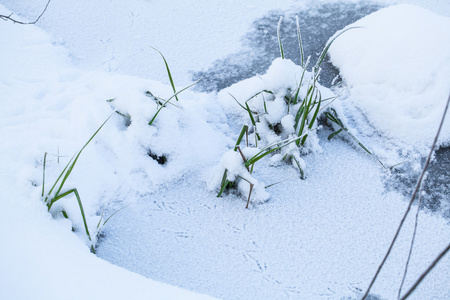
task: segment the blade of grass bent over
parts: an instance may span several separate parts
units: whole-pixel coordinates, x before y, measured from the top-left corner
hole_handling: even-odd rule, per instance
[[[281,25],[283,17],[281,16],[278,23],[277,29],[277,33],[279,45],[280,50],[281,54],[281,58],[283,59],[285,58],[282,44],[281,39],[280,33]]]
[[[92,140],[106,123],[112,115],[112,113],[96,131],[85,144],[78,153],[75,157],[75,158],[72,162],[67,170],[61,183],[55,195],[55,199],[59,194],[65,182],[70,175],[78,159],[82,152],[86,147]],[[49,209],[55,200],[53,199],[50,204]]]
[[[222,179],[221,184],[221,189],[218,194],[217,197],[220,197],[226,188],[228,186],[229,182],[227,178],[227,175],[228,171],[229,170],[225,169]]]
[[[176,95],[177,94],[176,90],[171,73],[167,62],[163,54],[157,49],[151,46],[148,46],[158,52],[162,58],[165,64],[169,79],[175,95],[176,100],[178,101],[178,99]]]
[[[339,130],[333,133],[328,136],[328,140],[330,140],[340,133],[340,132],[345,131],[362,149],[372,156],[386,169],[388,168],[370,151],[348,130],[338,116],[335,110],[335,109],[332,108],[330,109],[332,113],[328,112],[325,113],[325,116],[330,120],[339,126],[340,128]]]
[[[241,142],[242,139],[244,135],[247,131],[248,130],[248,126],[246,125],[244,125],[237,140],[236,144],[234,148],[234,151],[237,151],[238,147]]]
[[[230,182],[228,181],[227,176],[228,170],[226,169],[225,168],[221,183],[221,188],[217,196],[218,197],[220,197]],[[246,125],[244,125],[237,140],[236,144],[234,148],[234,151],[237,151],[244,135],[247,131],[248,133],[248,126]]]
[[[152,118],[150,122],[147,124],[151,126],[162,109],[163,108],[175,97],[175,99],[177,95],[191,87],[199,82],[201,80],[197,80],[197,81],[179,91],[174,94],[161,105],[155,114]]]
[[[249,158],[245,164],[246,167],[252,165],[261,159],[269,154],[286,146],[302,138],[304,135],[294,138],[290,138],[277,142],[271,144],[264,147],[256,154],[250,158]],[[271,147],[275,146],[275,148],[270,149],[272,148]]]
[[[41,198],[44,199],[45,183],[45,172],[46,162],[47,152],[44,153],[43,166],[43,172],[42,189]]]
[[[72,193],[74,193],[77,199],[77,200],[80,210],[85,228],[86,233],[90,241],[91,241],[91,237],[88,228],[84,211],[82,203],[78,192],[77,189],[72,189],[70,190],[65,192],[58,196],[54,198],[52,203],[54,203],[59,200]]]
[[[314,71],[316,72],[318,71],[320,66],[324,60],[327,54],[329,49],[334,41],[340,36],[347,31],[353,29],[360,28],[362,27],[350,27],[342,31],[333,38],[324,48],[319,56],[319,58],[314,67]]]
[[[297,15],[296,18],[297,32],[299,45],[301,57],[301,66],[302,68],[306,68],[306,66],[304,64],[304,55],[302,41],[301,37],[301,33],[299,23],[299,19]]]
[[[132,204],[130,203],[126,205],[117,210],[112,214],[103,222],[102,226],[103,226],[115,215],[119,212],[124,209],[130,205]],[[101,222],[101,220],[100,220],[97,226],[98,229]]]

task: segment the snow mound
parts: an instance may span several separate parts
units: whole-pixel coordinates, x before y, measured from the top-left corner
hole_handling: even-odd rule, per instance
[[[42,174],[42,159],[44,152],[55,153],[59,156],[49,154],[46,169],[46,192],[67,161],[87,140],[112,111],[105,100],[116,97],[117,105],[124,109],[129,108],[120,101],[125,97],[132,103],[143,100],[146,89],[163,94],[167,88],[154,82],[132,77],[92,72],[82,72],[71,64],[66,49],[52,45],[52,38],[44,31],[36,26],[24,26],[0,20],[0,64],[2,68],[0,75],[0,138],[3,142],[0,163],[3,167],[0,176],[3,204],[0,213],[0,238],[3,248],[0,257],[0,299],[163,299],[211,299],[211,297],[157,282],[113,265],[91,254],[83,241],[83,233],[79,209],[74,198],[60,200],[71,219],[57,218],[53,219],[40,199],[43,179]],[[125,130],[118,116],[114,116],[81,156],[65,188],[78,187],[90,228],[97,216],[98,206],[102,199],[115,199],[107,190],[115,194],[121,185],[130,185],[133,179],[126,183],[124,174],[149,168],[141,162],[156,165],[146,154],[132,152],[131,147],[142,142],[140,133]],[[137,120],[141,112],[129,111]],[[0,5],[1,14],[9,15],[8,11]],[[72,233],[72,228],[76,229],[82,240]],[[138,119],[133,126],[140,130]],[[166,119],[163,112],[159,121]],[[137,161],[139,170],[131,161]]]
[[[350,91],[350,98],[366,115],[369,121],[387,137],[413,145],[422,153],[429,150],[429,146],[436,133],[450,90],[448,78],[450,71],[450,18],[441,16],[414,5],[397,5],[380,10],[348,26],[358,28],[350,30],[338,38],[331,47],[329,53],[333,64],[337,66]],[[444,146],[450,145],[450,121],[446,120],[438,144]]]

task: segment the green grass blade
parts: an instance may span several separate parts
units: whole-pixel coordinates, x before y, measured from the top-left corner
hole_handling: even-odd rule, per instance
[[[252,165],[269,154],[282,148],[302,138],[304,136],[299,136],[301,137],[293,138],[294,139],[289,138],[279,142],[273,143],[262,148],[259,152],[249,159],[247,161],[245,164],[245,167],[250,167],[248,166]],[[275,148],[270,149],[272,148],[271,147],[275,146]]]
[[[277,30],[277,34],[279,45],[280,50],[281,54],[281,58],[283,59],[285,58],[284,53],[283,47],[282,45],[280,33],[281,27],[281,25],[283,17],[281,16],[278,23]]]
[[[269,90],[263,90],[259,92],[258,92],[246,100],[245,102],[247,102],[254,98],[263,93],[272,94],[272,95],[275,94],[271,91]]]
[[[69,167],[75,156],[75,154],[69,161],[63,170],[60,174],[50,190],[49,191],[44,201],[46,204],[47,202],[47,206],[51,205],[51,200],[49,203],[48,200],[53,191],[56,187],[60,179],[62,178],[66,171]],[[50,210],[50,207],[49,208]]]
[[[170,98],[164,102],[158,109],[157,111],[148,124],[149,125],[151,126],[155,120],[159,113],[171,99]]]
[[[302,82],[305,70],[304,69],[302,76],[302,77],[297,89],[296,88],[296,92],[293,99],[293,103],[294,105],[298,103],[298,98],[301,87]],[[290,104],[289,102],[288,105]]]
[[[80,210],[82,217],[85,229],[85,231],[90,241],[92,241],[91,238],[87,223],[83,206],[78,192],[77,189],[71,189],[54,198],[53,204],[54,203],[62,198],[66,197],[67,196],[72,193],[74,193],[76,197]]]
[[[255,125],[256,127],[256,123],[255,120],[253,116],[253,114],[250,109],[247,102],[244,104],[246,105],[246,109],[249,114],[251,121],[254,127]]]
[[[281,149],[280,145],[279,147],[274,148],[262,153],[262,154],[255,156],[248,160],[245,164],[246,167],[248,167],[253,164],[255,163],[269,154],[277,150]]]
[[[305,110],[304,104],[303,102],[297,111],[294,121],[294,128],[297,129],[298,129],[298,125],[300,121],[301,117],[303,114],[304,108]]]
[[[326,45],[322,51],[316,64],[314,68],[315,73],[317,72],[325,58],[327,54],[329,49],[334,41],[340,36],[347,31],[352,29],[359,28],[361,27],[350,27],[342,31],[338,34]]]
[[[264,110],[265,114],[268,114],[268,112],[265,99],[264,95],[262,93],[263,100]]]
[[[218,197],[220,197],[226,188],[229,182],[227,179],[227,174],[228,170],[226,169],[225,169],[222,179],[221,184],[221,188],[217,196]]]
[[[300,143],[300,145],[304,146],[305,143],[308,136],[308,134],[305,134],[301,140]]]
[[[59,195],[59,193],[64,185],[65,182],[70,175],[78,159],[82,152],[86,147],[92,140],[106,123],[110,118],[113,115],[111,114],[95,132],[90,138],[84,145],[78,153],[73,161],[70,165],[65,174],[57,192],[56,191],[55,197]]]
[[[288,178],[284,179],[280,181],[273,183],[269,185],[265,186],[265,189],[269,188],[273,186],[286,181],[290,179],[291,178]]]
[[[176,96],[186,90],[195,85],[202,80],[200,79],[182,89],[172,95],[168,100],[170,100],[174,98],[175,97],[176,99]]]
[[[342,132],[343,129],[342,128],[340,129],[337,131],[336,131],[329,135],[327,139],[330,140],[336,136],[341,132]]]
[[[130,205],[132,204],[130,203],[117,210],[112,214],[103,222],[103,226],[115,215],[119,212],[124,209]]]
[[[46,162],[47,152],[44,153],[43,166],[43,172],[42,189],[41,198],[44,199],[45,183],[45,174]]]
[[[163,108],[175,97],[175,99],[177,95],[193,86],[199,82],[201,80],[197,80],[197,81],[179,91],[174,94],[161,105],[157,111],[148,124],[149,125],[151,126],[162,109]]]
[[[247,110],[234,96],[230,93],[229,94],[236,102],[242,109]]]
[[[257,148],[257,142],[261,140],[261,138],[259,134],[256,130],[256,126],[255,129],[255,143]]]
[[[341,128],[337,131],[329,135],[328,140],[330,140],[335,136],[341,132],[344,131],[365,151],[372,156],[386,169],[388,168],[370,151],[346,128],[343,123],[338,116],[336,112],[332,107],[331,109],[333,115],[327,112],[325,115],[332,121],[337,124]]]
[[[300,127],[297,135],[299,136],[303,135],[303,133],[307,120],[308,111],[308,107],[304,107],[301,117],[301,119],[299,123],[300,125]],[[297,146],[299,146],[300,142],[300,140],[297,140]]]
[[[171,74],[170,69],[166,60],[163,54],[157,49],[151,46],[148,46],[158,52],[162,58],[165,64],[169,79],[171,85],[173,89],[176,100],[178,101],[177,94],[173,79]]]
[[[332,113],[328,112],[325,113],[325,115],[328,119],[337,124],[343,127],[342,121],[338,118],[337,119],[337,114],[335,110],[332,107],[331,109],[329,109],[333,112]]]
[[[321,101],[321,97],[319,94],[319,101],[317,102],[317,106],[310,123],[308,129],[309,127],[310,131],[317,117],[318,113],[320,109]]]
[[[131,116],[128,114],[121,113],[120,111],[116,110],[115,111],[116,113],[126,118],[131,120]]]
[[[97,225],[97,230],[99,228],[101,223],[103,219],[103,215],[104,211],[102,209],[102,212],[100,216],[100,219]]]
[[[163,104],[166,100],[162,98],[154,96],[150,91],[146,91],[145,94],[148,98],[152,99],[158,106]],[[173,106],[179,108],[177,109],[182,109],[179,106],[169,102],[168,104],[172,105]],[[183,91],[178,92],[179,93]]]
[[[303,180],[305,179],[304,172],[300,165],[299,161],[294,157],[292,155],[292,158],[296,164],[299,170],[300,174],[300,178]]]
[[[301,64],[302,68],[306,68],[304,64],[304,54],[302,41],[300,28],[299,23],[299,19],[297,15],[296,17],[297,33],[298,37],[299,47],[300,48]]]
[[[246,125],[244,125],[237,140],[234,150],[235,151],[237,151],[238,147],[239,146],[244,135],[247,131],[248,130],[248,126]]]

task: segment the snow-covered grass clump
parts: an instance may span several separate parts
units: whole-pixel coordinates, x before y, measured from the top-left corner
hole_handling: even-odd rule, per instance
[[[319,85],[313,74],[296,65],[290,60],[280,58],[275,60],[265,75],[251,78],[235,84],[219,93],[218,98],[229,115],[235,115],[238,122],[245,125],[245,145],[243,149],[238,148],[241,140],[237,142],[237,147],[224,155],[215,177],[211,186],[219,187],[221,194],[228,184],[235,182],[240,194],[250,196],[248,186],[259,189],[265,185],[259,182],[250,175],[255,167],[256,158],[272,154],[271,163],[276,164],[283,160],[293,162],[295,167],[299,170],[300,177],[304,178],[305,162],[301,157],[302,154],[321,152],[316,132],[322,127],[316,124],[316,119],[322,115],[318,113],[324,102],[330,102],[335,99],[335,95],[329,90]],[[254,192],[251,201],[255,203],[260,203],[269,199],[268,192]]]
[[[254,203],[261,203],[268,200],[270,196],[265,190],[264,184],[255,179],[252,175],[256,162],[269,155],[271,164],[277,164],[283,161],[291,163],[298,169],[301,179],[305,178],[306,162],[302,159],[302,155],[322,152],[317,133],[324,125],[328,125],[335,130],[327,139],[331,139],[343,131],[363,149],[373,155],[356,137],[349,125],[343,113],[341,105],[337,97],[331,90],[320,85],[318,81],[321,70],[320,66],[334,40],[344,33],[347,29],[335,35],[325,47],[316,64],[312,67],[311,72],[307,71],[310,58],[304,61],[300,31],[298,26],[299,45],[301,52],[301,66],[297,65],[290,60],[284,58],[282,43],[279,37],[279,43],[281,58],[275,59],[265,75],[253,77],[235,84],[219,93],[218,98],[228,113],[236,116],[236,120],[244,125],[235,147],[224,155],[209,186],[219,189],[218,197],[227,189],[233,188],[237,190],[239,194],[247,196],[247,208],[250,200]],[[244,135],[246,136],[244,149],[239,148]],[[278,27],[278,35],[281,22],[281,18]]]

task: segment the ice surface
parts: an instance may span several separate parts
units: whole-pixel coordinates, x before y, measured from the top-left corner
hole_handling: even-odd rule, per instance
[[[234,2],[199,1],[192,5],[184,1],[174,3],[137,1],[116,4],[106,1],[52,2],[40,26],[21,26],[0,20],[0,90],[1,187],[0,234],[2,248],[0,259],[0,298],[9,299],[200,299],[208,297],[153,281],[157,280],[226,299],[258,298],[337,299],[360,296],[385,251],[405,206],[403,195],[394,191],[386,192],[382,179],[384,174],[378,163],[365,153],[338,139],[327,142],[325,130],[316,140],[324,152],[304,156],[309,171],[307,180],[300,181],[296,170],[273,160],[262,163],[255,172],[255,177],[268,184],[284,179],[290,179],[268,189],[272,198],[245,211],[243,200],[231,194],[219,199],[206,186],[210,172],[226,152],[233,147],[242,124],[213,93],[183,92],[177,107],[164,107],[153,127],[147,126],[154,106],[146,91],[163,98],[171,97],[171,87],[151,79],[165,80],[165,69],[157,54],[148,60],[147,43],[157,46],[169,60],[177,86],[189,82],[189,70],[208,66],[212,61],[237,49],[239,37],[249,28],[251,22],[279,4],[275,1],[248,1],[243,7]],[[46,173],[47,188],[70,158],[112,112],[111,105],[131,116],[131,122],[116,113],[81,156],[66,186],[78,188],[89,221],[97,220],[103,209],[107,216],[125,205],[130,204],[111,219],[99,237],[98,256],[131,271],[124,270],[90,254],[85,242],[72,233],[72,227],[83,237],[79,221],[51,217],[40,200],[42,184],[42,158],[45,151],[50,153]],[[450,239],[448,221],[433,214],[421,214],[416,245],[406,285],[410,285]],[[372,292],[386,299],[395,298],[412,228],[412,220],[408,219],[406,229]],[[426,279],[411,299],[448,299],[449,259],[448,254]],[[28,20],[45,1],[4,1],[3,3]],[[162,166],[149,156],[149,151],[156,155],[166,155],[169,160]],[[227,38],[219,41],[218,26]],[[0,5],[0,14],[9,14],[8,10]],[[195,44],[200,32],[204,39]]]

